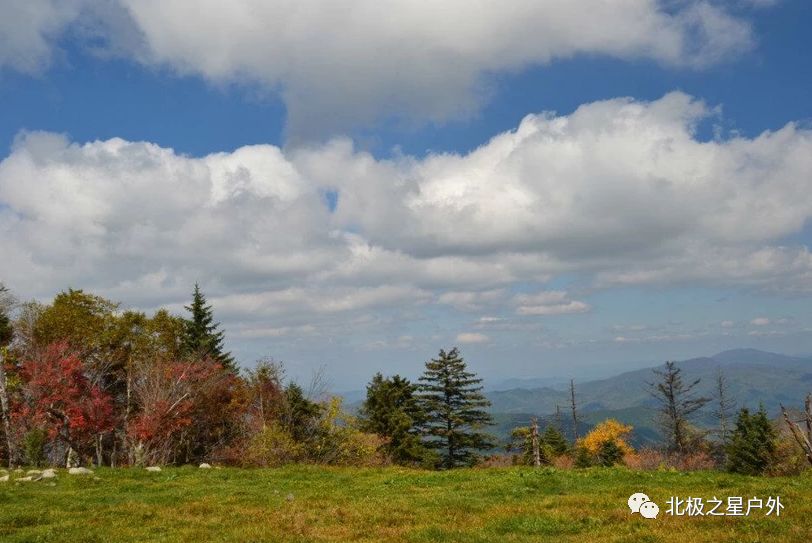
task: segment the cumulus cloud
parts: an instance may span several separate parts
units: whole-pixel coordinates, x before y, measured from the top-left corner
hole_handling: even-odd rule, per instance
[[[127,56],[149,66],[165,66],[181,74],[196,74],[216,84],[245,83],[280,93],[287,105],[291,133],[298,137],[320,136],[392,116],[417,121],[442,121],[472,114],[489,98],[487,74],[511,72],[580,54],[601,55],[624,59],[646,58],[677,67],[705,67],[753,46],[751,24],[728,13],[719,4],[701,0],[688,0],[677,3],[654,0],[625,0],[617,3],[600,0],[521,0],[505,4],[487,1],[451,0],[432,2],[359,0],[342,4],[327,0],[113,0],[34,0],[5,3],[0,14],[1,63],[28,72],[46,62],[59,36],[76,25],[93,26],[94,45],[103,40],[110,52]]]
[[[812,291],[812,257],[807,248],[784,241],[812,217],[809,173],[812,169],[812,132],[793,124],[751,138],[697,139],[696,126],[714,110],[685,94],[673,93],[653,102],[617,99],[585,104],[567,116],[544,113],[527,116],[516,129],[498,135],[470,153],[379,159],[355,149],[346,138],[287,151],[271,145],[248,146],[229,152],[191,158],[151,143],[112,140],[77,143],[50,132],[22,134],[0,166],[0,251],[4,255],[0,279],[22,296],[52,296],[52,288],[84,287],[140,308],[175,302],[178,310],[195,280],[201,282],[224,320],[239,326],[246,337],[277,337],[316,333],[312,327],[340,322],[349,330],[386,325],[380,316],[397,312],[397,319],[426,320],[431,311],[477,311],[495,318],[513,313],[515,322],[478,322],[469,326],[524,327],[537,316],[588,312],[592,289],[623,285],[729,285],[784,291]],[[578,297],[548,287],[552,278],[579,276]],[[335,210],[324,202],[326,190],[338,194]],[[389,338],[413,334],[409,331],[389,331]]]
[[[34,74],[39,72],[50,64],[54,51],[54,43],[67,25],[75,21],[80,13],[84,2],[80,0],[28,0],[20,2],[4,2],[0,8],[0,68],[9,67],[25,73]]]
[[[750,321],[750,324],[754,326],[766,326],[770,324],[771,324],[771,320],[769,318],[763,317],[759,317]]]

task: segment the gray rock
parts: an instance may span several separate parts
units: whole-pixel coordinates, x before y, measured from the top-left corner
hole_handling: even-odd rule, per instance
[[[201,463],[199,466],[200,469],[211,469],[212,467],[210,464],[206,463]]]
[[[9,476],[8,474],[4,475],[5,476],[0,477],[0,482],[8,482],[10,477]]]
[[[14,481],[16,482],[30,482],[34,480],[32,476],[27,476],[25,477],[19,478]]]
[[[68,470],[68,474],[75,475],[92,475],[93,471],[89,469],[82,467],[73,467]]]
[[[28,470],[26,473],[27,476],[37,476],[41,474],[43,472],[40,470]]]
[[[52,479],[57,478],[57,474],[55,470],[53,469],[45,469],[47,470],[43,470],[40,476],[41,479]]]
[[[161,472],[162,470],[160,466],[150,466],[145,468],[147,472]]]

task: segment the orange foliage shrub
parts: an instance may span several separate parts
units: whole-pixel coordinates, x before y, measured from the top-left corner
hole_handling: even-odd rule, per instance
[[[627,455],[624,460],[628,467],[635,470],[650,471],[662,468],[667,467],[668,463],[668,458],[662,453],[653,449],[644,449]]]
[[[624,454],[627,455],[633,452],[632,447],[627,443],[626,439],[632,430],[631,425],[626,425],[614,419],[608,419],[599,424],[583,438],[578,443],[592,455],[597,455],[603,444],[609,441],[613,441]]]
[[[553,458],[551,464],[554,468],[564,470],[574,469],[574,461],[572,457],[568,455],[561,455]]]

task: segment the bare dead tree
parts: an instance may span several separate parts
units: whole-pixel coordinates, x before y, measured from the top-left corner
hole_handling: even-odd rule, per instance
[[[655,383],[648,383],[651,395],[659,402],[659,423],[668,440],[671,449],[680,454],[686,451],[690,436],[689,422],[694,414],[711,400],[707,398],[696,396],[694,390],[701,380],[697,379],[687,384],[682,380],[681,371],[673,361],[665,362],[664,370],[652,370],[660,379]]]
[[[560,407],[557,403],[556,405],[555,420],[556,427],[559,432],[563,434],[563,428],[562,417]]]
[[[810,464],[812,464],[812,392],[806,396],[803,417],[800,421],[792,420],[788,412],[783,405],[780,406],[784,419],[794,438],[801,448]],[[799,422],[804,422],[806,433],[801,427]]]
[[[5,358],[7,346],[13,340],[13,330],[10,319],[10,313],[16,302],[6,287],[0,282],[0,405],[6,441],[9,468],[14,467],[14,456],[15,454],[13,440],[11,432],[10,413],[10,404],[8,395],[6,374],[5,371]]]
[[[729,388],[726,377],[720,367],[718,368],[715,383],[715,404],[714,415],[717,419],[719,425],[717,430],[720,440],[723,444],[727,444],[730,434],[730,423],[736,404],[736,400],[730,397]]]
[[[540,451],[539,442],[538,421],[536,417],[531,417],[531,442],[533,458],[533,463],[534,467],[540,467],[541,463]]]
[[[576,443],[578,439],[578,424],[579,420],[577,412],[576,394],[575,392],[574,379],[571,379],[570,386],[571,413],[572,417],[573,429],[573,443]]]

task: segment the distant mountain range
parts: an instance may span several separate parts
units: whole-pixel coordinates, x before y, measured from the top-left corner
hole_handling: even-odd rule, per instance
[[[728,384],[730,396],[736,400],[738,407],[756,408],[762,403],[771,416],[777,415],[780,403],[797,406],[812,389],[812,357],[794,357],[751,349],[736,349],[714,355],[677,362],[687,383],[700,378],[696,390],[697,394],[714,398],[714,387],[717,371],[722,370]],[[652,372],[660,366],[627,372],[607,379],[580,382],[575,378],[576,397],[583,420],[583,428],[578,427],[580,436],[592,425],[611,416],[635,427],[633,441],[638,445],[658,441],[659,436],[653,420],[656,401],[650,396],[648,384],[658,377]],[[562,424],[567,432],[572,432],[569,420],[569,393],[558,386],[522,387],[487,392],[497,424],[492,433],[504,439],[514,426],[527,425],[530,416],[538,416],[546,423],[554,422],[556,407],[560,405]],[[709,426],[713,424],[710,407],[696,421],[699,426]]]

